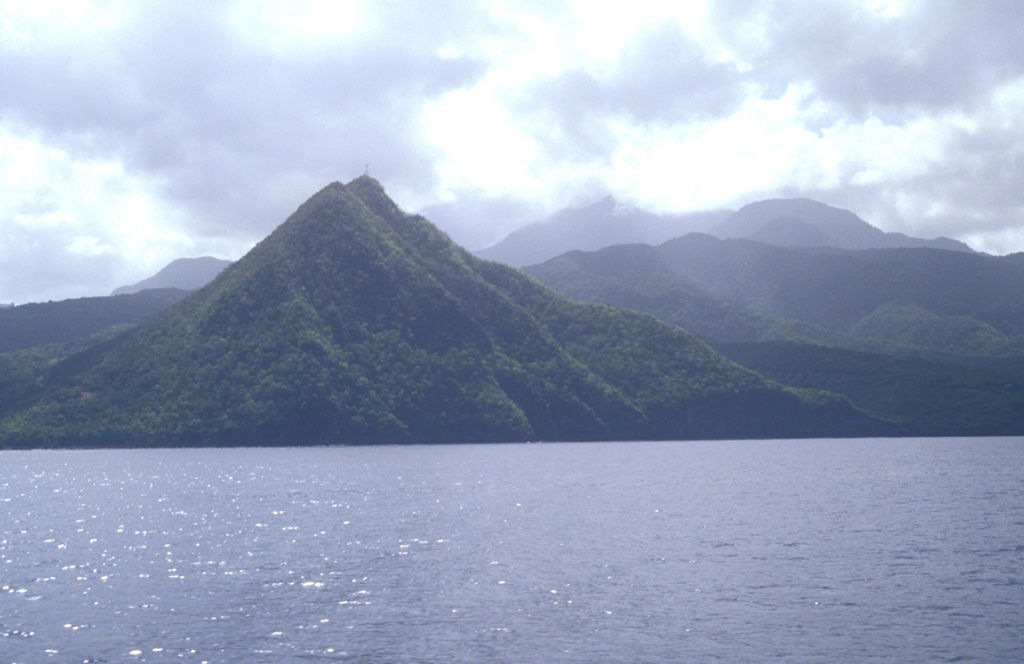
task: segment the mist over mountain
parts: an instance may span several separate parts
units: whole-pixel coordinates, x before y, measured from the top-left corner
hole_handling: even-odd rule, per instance
[[[230,261],[207,256],[195,258],[184,258],[175,260],[163,268],[154,275],[135,284],[119,287],[110,294],[117,295],[136,293],[146,289],[163,288],[173,288],[187,290],[193,290],[201,287],[208,283],[232,262]]]
[[[460,442],[868,435],[897,430],[852,408],[844,399],[826,393],[789,390],[727,360],[685,331],[634,312],[572,302],[510,267],[474,258],[424,219],[401,212],[375,180],[364,176],[346,185],[332,183],[306,202],[265,240],[203,288],[126,333],[58,363],[30,385],[13,386],[17,401],[0,421],[0,444],[11,446],[64,446]]]
[[[714,236],[725,239],[745,238],[768,244],[784,246],[828,246],[845,249],[868,249],[910,247],[925,247],[958,251],[974,251],[962,242],[947,238],[925,239],[911,237],[901,233],[885,232],[869,224],[850,211],[832,207],[810,199],[796,198],[792,199],[769,199],[746,205],[709,231]]]
[[[491,247],[475,252],[477,256],[517,267],[539,263],[571,250],[592,250],[612,245],[634,243],[656,244],[693,231],[705,231],[714,227],[729,215],[730,211],[710,211],[671,215],[659,215],[617,202],[611,195],[587,207],[563,209],[547,219],[519,229]]]
[[[587,207],[563,209],[548,219],[525,226],[488,248],[475,252],[480,257],[518,267],[538,264],[569,251],[592,251],[615,245],[636,243],[654,245],[694,232],[705,233],[724,239],[742,238],[777,246],[832,247],[846,249],[924,247],[973,252],[967,244],[947,238],[924,239],[883,231],[867,223],[851,212],[808,199],[770,199],[749,204],[734,212],[725,210],[659,215],[635,207],[622,205],[610,196]]]
[[[920,248],[875,249],[858,251],[776,247],[743,240],[721,240],[707,236],[691,235],[662,244],[658,251],[673,272],[723,299],[759,312],[815,325],[836,333],[962,353],[986,354],[1004,352],[987,346],[983,337],[958,339],[953,332],[969,325],[985,329],[1012,345],[1016,336],[1024,334],[1024,270],[1014,257],[994,257],[970,252]],[[934,328],[937,320],[951,335],[937,338],[926,330]],[[901,319],[901,325],[891,325],[894,316]]]
[[[778,247],[748,240],[723,240],[702,234],[690,234],[653,247],[625,246],[609,247],[596,252],[573,252],[526,270],[542,282],[577,299],[629,307],[650,313],[708,338],[726,341],[797,339],[845,346],[843,338],[925,348],[957,354],[1014,354],[1024,347],[1024,268],[1018,257],[994,257],[971,252],[908,248],[850,251],[824,247]]]

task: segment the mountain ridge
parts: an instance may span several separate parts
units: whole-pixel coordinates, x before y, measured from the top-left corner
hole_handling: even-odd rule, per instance
[[[610,195],[588,206],[562,209],[551,216],[518,229],[490,247],[474,252],[478,257],[501,262],[517,267],[538,263],[570,250],[592,250],[615,244],[642,242],[647,243],[658,243],[694,230],[712,227],[721,221],[730,211],[707,211],[678,214],[655,214],[633,206],[622,205]]]
[[[542,263],[572,250],[593,251],[609,246],[640,243],[654,245],[691,233],[705,233],[721,239],[748,239],[776,246],[814,246],[847,249],[926,247],[974,253],[964,242],[946,238],[924,239],[878,229],[851,212],[807,198],[767,199],[750,203],[735,211],[724,210],[658,215],[636,207],[620,205],[611,195],[585,207],[563,209],[545,219],[520,228],[488,248],[474,252],[479,257],[502,262],[519,268]]]
[[[786,389],[721,357],[690,334],[634,312],[572,302],[509,267],[477,259],[420,216],[405,214],[388,198],[379,183],[364,175],[346,185],[333,182],[309,199],[263,241],[201,289],[122,336],[61,362],[49,373],[31,405],[0,419],[0,444],[9,446],[182,445],[447,442],[869,435],[896,429],[855,409],[835,395]]]
[[[959,251],[974,252],[967,244],[947,238],[925,239],[912,237],[902,233],[886,232],[873,226],[848,210],[833,207],[815,200],[806,198],[768,199],[745,205],[709,232],[723,239],[752,239],[768,244],[788,246],[796,239],[796,245],[819,245],[854,250],[911,247],[923,247]]]
[[[175,288],[185,290],[194,290],[207,284],[222,270],[232,263],[230,261],[207,256],[193,258],[182,258],[174,260],[152,276],[134,284],[118,287],[110,294],[113,296],[138,293],[143,290],[167,288]]]

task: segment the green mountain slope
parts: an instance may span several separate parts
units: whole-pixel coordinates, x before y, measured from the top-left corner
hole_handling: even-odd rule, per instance
[[[34,303],[0,309],[0,353],[10,352],[43,344],[62,343],[100,332],[109,327],[130,324],[137,324],[185,297],[188,291],[177,289],[152,289],[140,293],[106,297],[90,297],[43,303]]]
[[[541,264],[523,269],[547,286],[582,302],[598,303],[631,309],[652,315],[663,321],[683,328],[704,339],[731,341],[749,341],[771,339],[796,339],[824,343],[840,343],[841,336],[810,324],[787,320],[751,309],[716,296],[678,274],[678,270],[664,259],[660,248],[637,244],[610,247],[594,252],[571,252]]]
[[[635,308],[712,339],[734,340],[794,339],[849,346],[851,338],[865,344],[914,347],[945,353],[972,355],[1014,355],[1024,347],[1024,262],[1017,256],[995,257],[967,252],[912,248],[850,251],[828,248],[770,246],[747,240],[724,240],[693,233],[645,250],[633,245],[610,247],[590,254],[570,253],[526,270],[546,284],[574,298]]]
[[[706,236],[690,236],[658,246],[624,245],[593,252],[572,252],[526,270],[547,285],[580,300],[633,308],[694,332],[731,359],[785,385],[826,390],[847,397],[856,406],[873,415],[931,435],[1004,435],[1024,432],[1024,337],[1012,333],[1019,329],[1021,256],[1000,258],[932,250],[895,250],[855,252],[778,248],[745,241],[722,241]],[[788,321],[772,313],[803,317],[804,321]]]
[[[843,394],[859,407],[879,417],[901,422],[911,429],[932,435],[1020,435],[1024,428],[1024,358],[1002,359],[998,361],[954,364],[788,342],[716,343],[715,348],[730,358],[785,384],[830,391]]]
[[[364,176],[345,186],[334,182],[305,203],[278,229],[204,288],[129,332],[55,365],[30,403],[0,420],[0,444],[8,446],[370,443],[868,435],[890,430],[832,395],[788,390],[722,358],[688,333],[636,313],[574,303],[508,267],[475,259],[425,220],[401,213],[376,181]]]

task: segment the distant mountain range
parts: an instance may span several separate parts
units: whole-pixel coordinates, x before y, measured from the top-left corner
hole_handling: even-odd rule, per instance
[[[587,207],[564,209],[546,220],[523,227],[489,248],[476,252],[476,256],[518,267],[538,263],[571,250],[591,250],[617,244],[638,243],[655,244],[690,232],[704,230],[725,220],[732,213],[728,211],[713,211],[676,215],[659,215],[619,203],[609,196]]]
[[[825,246],[773,246],[750,240],[723,240],[704,234],[690,234],[653,247],[645,245],[611,246],[595,252],[571,252],[525,270],[543,283],[580,301],[632,308],[692,331],[728,357],[785,384],[842,393],[870,413],[936,434],[1003,434],[1024,432],[1024,255],[994,257],[956,249],[912,248],[848,250]]]
[[[905,430],[853,408],[845,399],[824,392],[788,389],[725,359],[683,330],[634,312],[572,302],[512,268],[473,257],[424,219],[399,211],[376,181],[364,176],[346,185],[333,183],[311,198],[266,239],[204,287],[131,330],[54,364],[27,370],[19,358],[9,359],[10,378],[0,381],[0,444],[8,447],[461,442],[877,435]]]
[[[839,344],[843,338],[923,348],[962,355],[1003,355],[1024,352],[1024,266],[1021,255],[994,257],[970,252],[911,248],[852,251],[823,247],[780,247],[747,240],[721,240],[705,234],[690,234],[653,247],[639,244],[609,247],[596,252],[572,252],[525,270],[557,290],[584,301],[599,302],[643,310],[709,338],[728,341],[780,338]]]
[[[888,233],[872,226],[849,211],[837,208],[809,199],[770,199],[746,205],[709,231],[714,236],[725,239],[745,238],[772,245],[785,246],[832,247],[844,249],[870,249],[924,247],[969,252],[974,251],[964,243],[947,238],[927,239],[914,238],[901,233]]]
[[[478,256],[519,267],[540,263],[572,250],[590,251],[613,245],[638,243],[654,245],[693,232],[702,232],[724,239],[745,238],[772,245],[864,249],[910,247],[926,247],[971,252],[972,248],[961,242],[947,238],[921,239],[898,233],[886,233],[864,221],[851,212],[808,199],[772,199],[749,204],[737,211],[716,211],[674,215],[659,215],[616,203],[612,196],[588,207],[565,209],[546,220],[526,226],[489,248],[476,252]]]
[[[175,260],[151,277],[132,285],[119,287],[113,291],[111,295],[120,295],[136,293],[148,289],[172,288],[187,290],[194,290],[207,284],[232,262],[207,256],[195,258],[184,258]]]

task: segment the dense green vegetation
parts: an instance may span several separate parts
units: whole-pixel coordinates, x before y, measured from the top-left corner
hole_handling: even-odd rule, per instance
[[[53,302],[28,304],[0,309],[0,354],[40,345],[69,342],[104,330],[113,326],[128,324],[137,324],[185,297],[189,292],[179,289],[152,289],[133,294],[105,297],[90,297]]]
[[[707,339],[746,341],[777,339],[809,341],[855,348],[921,349],[961,355],[1018,355],[1024,347],[1024,256],[994,257],[966,252],[916,248],[846,251],[830,248],[778,247],[745,240],[722,240],[694,233],[654,247],[623,245],[589,253],[573,252],[526,270],[544,283],[576,299],[634,308],[690,330]]]
[[[930,249],[898,249],[863,251],[772,247],[748,241],[724,241],[694,234],[657,246],[625,245],[588,253],[572,252],[526,270],[542,282],[576,299],[636,309],[694,332],[732,360],[783,384],[838,393],[874,416],[902,424],[906,430],[938,435],[1019,434],[1024,430],[1024,256],[995,257]]]
[[[715,348],[731,359],[785,384],[829,391],[845,395],[857,406],[879,417],[903,423],[910,430],[932,435],[1020,435],[1024,428],[1024,358],[968,363],[939,362],[788,342],[716,343]]]
[[[402,213],[373,179],[363,177],[347,185],[331,184],[304,204],[275,232],[203,289],[122,335],[64,359],[33,379],[37,385],[26,395],[24,373],[14,381],[18,403],[0,422],[0,444],[8,446],[271,444],[557,440],[828,435],[870,435],[893,430],[834,396],[787,389],[724,359],[688,333],[640,314],[572,302],[509,267],[476,259],[423,219]]]
[[[525,268],[526,272],[552,288],[582,302],[601,303],[648,313],[663,321],[683,328],[705,339],[735,341],[774,339],[796,339],[827,343],[843,343],[844,337],[810,324],[784,319],[744,307],[714,295],[679,276],[663,264],[658,248],[637,244],[611,247],[595,252],[572,252],[538,265]]]

